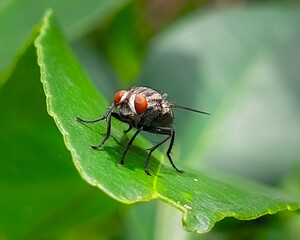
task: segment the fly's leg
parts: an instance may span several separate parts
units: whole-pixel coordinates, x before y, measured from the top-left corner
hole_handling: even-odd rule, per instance
[[[171,151],[173,147],[175,139],[175,130],[171,128],[172,129],[171,133],[172,131],[171,135],[171,139],[167,152],[167,157],[168,157],[171,164],[174,169],[179,172],[181,173],[185,172],[182,170],[180,170],[175,166],[174,161],[173,163],[170,153],[171,155]]]
[[[151,148],[148,150],[150,150],[144,165],[144,171],[145,171],[147,175],[151,176],[150,172],[149,171],[149,165],[151,156],[153,151],[157,149],[157,148],[168,140],[171,136],[170,135],[162,141],[155,145]]]
[[[104,116],[98,119],[94,120],[84,120],[78,117],[76,117],[76,120],[80,122],[87,123],[94,123],[103,120],[107,119],[108,121],[107,125],[107,129],[105,137],[101,143],[101,144],[95,146],[91,146],[91,148],[95,150],[101,147],[106,141],[109,138],[111,130],[111,117],[113,117],[119,120],[121,120],[118,114],[113,112],[112,112],[114,105],[115,104],[112,104],[104,115]]]
[[[104,138],[100,144],[95,146],[91,146],[91,148],[95,150],[101,147],[106,141],[110,136],[111,130],[111,117],[113,117],[119,120],[120,120],[120,118],[118,114],[113,112],[111,114],[110,112],[107,118],[107,130],[106,134]]]
[[[104,116],[98,119],[94,120],[84,120],[78,117],[76,117],[76,120],[80,122],[87,123],[93,123],[107,119],[108,117],[111,113],[113,109],[114,105],[112,104],[104,115]]]
[[[111,132],[111,119],[112,115],[111,112],[108,116],[107,121],[108,119],[107,124],[107,129],[106,134],[104,138],[100,144],[96,146],[91,146],[91,148],[95,150],[101,147],[106,141],[109,137]]]
[[[167,156],[173,168],[177,171],[181,173],[183,173],[183,171],[178,169],[173,162],[170,154],[173,146],[174,145],[175,135],[175,131],[173,128],[161,127],[150,127],[143,129],[148,132],[153,133],[164,135],[168,135],[166,138],[151,148],[150,147],[150,151],[145,162],[144,169],[146,173],[150,176],[152,175],[149,172],[149,165],[151,156],[153,151],[155,150],[161,145],[171,138],[171,139],[167,152]]]
[[[128,129],[123,131],[125,132],[123,133],[127,133],[133,128],[132,125],[129,125]]]
[[[84,120],[78,117],[76,117],[76,120],[83,123],[93,123],[107,119],[106,118],[106,116],[104,116],[100,118],[95,120]]]
[[[139,128],[132,137],[128,143],[124,152],[122,156],[120,164],[124,166],[124,160],[127,153],[134,140],[138,134],[142,131],[142,128]]]

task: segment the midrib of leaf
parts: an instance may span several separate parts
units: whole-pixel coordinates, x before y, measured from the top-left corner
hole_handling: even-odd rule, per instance
[[[159,193],[157,189],[157,183],[159,175],[159,174],[161,170],[164,165],[165,161],[165,155],[161,153],[160,156],[160,161],[159,166],[153,180],[153,199],[159,199],[167,203],[181,211],[181,212],[186,213],[187,211],[188,210],[176,202],[171,200],[172,199],[167,198]],[[178,174],[180,174],[179,172]],[[175,169],[174,170],[175,172]]]
[[[153,180],[153,192],[154,196],[153,196],[154,198],[158,197],[157,185],[157,181],[159,173],[163,163],[164,157],[161,153],[160,157],[160,161],[159,166]]]

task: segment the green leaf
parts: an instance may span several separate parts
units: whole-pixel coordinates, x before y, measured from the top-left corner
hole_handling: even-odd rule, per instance
[[[186,229],[190,231],[205,232],[210,230],[216,222],[227,216],[231,216],[241,219],[252,219],[268,213],[272,214],[280,210],[295,210],[300,204],[279,192],[239,178],[227,177],[213,172],[206,173],[200,172],[192,173],[188,171],[182,175],[164,163],[165,159],[163,153],[157,152],[153,155],[150,167],[152,177],[147,176],[142,168],[147,154],[144,150],[152,146],[141,137],[137,138],[131,150],[127,155],[125,161],[125,167],[121,167],[119,163],[125,146],[132,134],[127,135],[122,132],[127,126],[121,123],[113,122],[112,131],[112,136],[101,150],[92,150],[89,146],[99,143],[106,130],[106,124],[103,122],[91,125],[84,124],[77,122],[75,118],[95,119],[104,113],[109,104],[88,79],[82,70],[78,62],[66,43],[53,17],[48,14],[44,21],[41,33],[36,42],[39,63],[41,70],[41,77],[47,99],[47,106],[48,112],[54,119],[63,136],[67,147],[71,152],[75,166],[83,178],[92,185],[98,187],[117,200],[126,203],[156,199],[160,199],[176,207],[184,213],[183,222]]]
[[[87,3],[80,0],[67,1],[53,0],[46,1],[26,0],[27,1],[19,0],[8,0],[0,5],[0,57],[0,74],[11,64],[14,57],[23,46],[30,36],[33,29],[42,17],[45,10],[52,7],[55,11],[62,25],[63,29],[67,34],[69,38],[74,38],[79,36],[91,29],[95,24],[104,20],[117,10],[117,9],[126,4],[129,0],[92,0]]]
[[[210,112],[210,117],[202,116],[180,110],[176,110],[176,118],[177,142],[181,151],[176,153],[180,159],[190,166],[197,169],[204,166],[212,167],[241,174],[272,183],[277,182],[294,164],[299,155],[300,143],[300,116],[299,93],[300,89],[299,80],[300,71],[299,67],[300,55],[298,44],[300,40],[300,30],[299,26],[300,16],[298,9],[283,7],[248,6],[244,8],[237,8],[224,11],[214,11],[202,13],[196,12],[175,24],[154,39],[148,52],[142,73],[140,77],[142,85],[148,85],[167,92],[172,100],[177,103]]]
[[[101,138],[101,134],[107,130],[104,124],[98,125],[94,128],[89,127],[80,123],[75,120],[76,116],[89,119],[96,118],[108,107],[108,103],[87,78],[65,42],[56,24],[50,27],[46,18],[41,35],[36,42],[37,46],[42,75],[41,77],[44,84],[46,94],[49,114],[53,116],[59,128],[64,135],[66,144],[72,153],[76,166],[84,178],[93,185],[96,185],[108,191],[112,188],[119,190],[110,193],[113,197],[129,202],[137,201],[137,195],[142,195],[145,200],[151,198],[153,185],[142,168],[143,162],[138,160],[142,158],[141,150],[136,153],[130,153],[129,156],[133,155],[137,158],[135,162],[129,163],[127,168],[120,167],[118,163],[120,153],[117,148],[124,145],[125,138],[120,130],[116,130],[115,123],[112,131],[115,141],[105,145],[105,151],[93,151],[89,146],[98,142]],[[127,180],[127,185],[137,185],[136,192],[128,191],[124,187],[119,187],[124,181],[124,177],[134,172],[134,176]],[[144,148],[146,141],[142,139],[137,139],[136,143]],[[117,139],[122,139],[123,135],[123,144],[117,142]],[[60,78],[48,78],[54,74]],[[155,165],[158,166],[158,161],[154,161]],[[99,160],[103,161],[99,165]],[[138,168],[135,163],[139,163]]]
[[[119,209],[120,205],[89,185],[82,181],[73,165],[70,154],[65,147],[62,137],[52,119],[47,113],[45,98],[40,80],[40,71],[37,61],[36,49],[31,42],[22,50],[23,54],[19,58],[14,70],[8,80],[0,89],[0,110],[1,114],[0,125],[1,136],[0,141],[0,150],[1,154],[0,163],[0,239],[45,239],[45,236],[51,236],[72,226],[77,225],[95,216],[108,215]]]

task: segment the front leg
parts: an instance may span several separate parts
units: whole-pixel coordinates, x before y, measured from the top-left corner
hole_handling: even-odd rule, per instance
[[[111,132],[111,119],[112,115],[111,113],[109,114],[107,120],[108,118],[107,125],[107,129],[105,137],[99,145],[95,146],[91,146],[91,148],[95,150],[101,147],[106,141],[109,137]]]
[[[114,105],[112,104],[104,115],[104,116],[98,119],[94,120],[84,120],[78,117],[76,117],[76,120],[80,122],[87,123],[93,123],[107,119],[108,117],[111,113],[113,109]]]
[[[110,112],[107,118],[107,131],[105,137],[101,143],[99,145],[95,146],[91,146],[91,148],[95,150],[101,147],[106,141],[110,136],[111,130],[111,117],[113,117],[119,120],[120,120],[120,118],[118,114],[114,112],[111,113]]]

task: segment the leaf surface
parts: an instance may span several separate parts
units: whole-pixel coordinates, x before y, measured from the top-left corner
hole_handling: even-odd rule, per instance
[[[88,79],[82,70],[78,62],[66,43],[53,17],[48,14],[44,21],[41,33],[36,42],[38,54],[38,60],[41,70],[41,77],[47,99],[47,106],[49,114],[53,117],[64,138],[67,148],[71,151],[74,163],[82,177],[92,185],[97,186],[113,198],[125,203],[155,199],[160,199],[176,207],[184,212],[183,222],[187,230],[201,232],[209,231],[216,222],[227,216],[233,216],[239,219],[252,219],[268,213],[274,213],[280,210],[291,209],[297,209],[300,204],[279,192],[239,178],[225,177],[218,173],[188,172],[181,174],[169,167],[169,163],[164,163],[165,159],[163,153],[157,152],[153,155],[150,167],[151,177],[147,176],[142,168],[147,155],[146,149],[151,145],[141,137],[137,138],[133,146],[126,156],[125,167],[121,167],[119,163],[124,149],[132,134],[125,135],[122,131],[128,126],[115,121],[112,126],[112,135],[101,150],[93,150],[88,146],[97,144],[101,141],[106,130],[106,123],[102,122],[88,125],[77,122],[74,118],[79,117],[89,120],[99,118],[105,111],[109,104]]]

